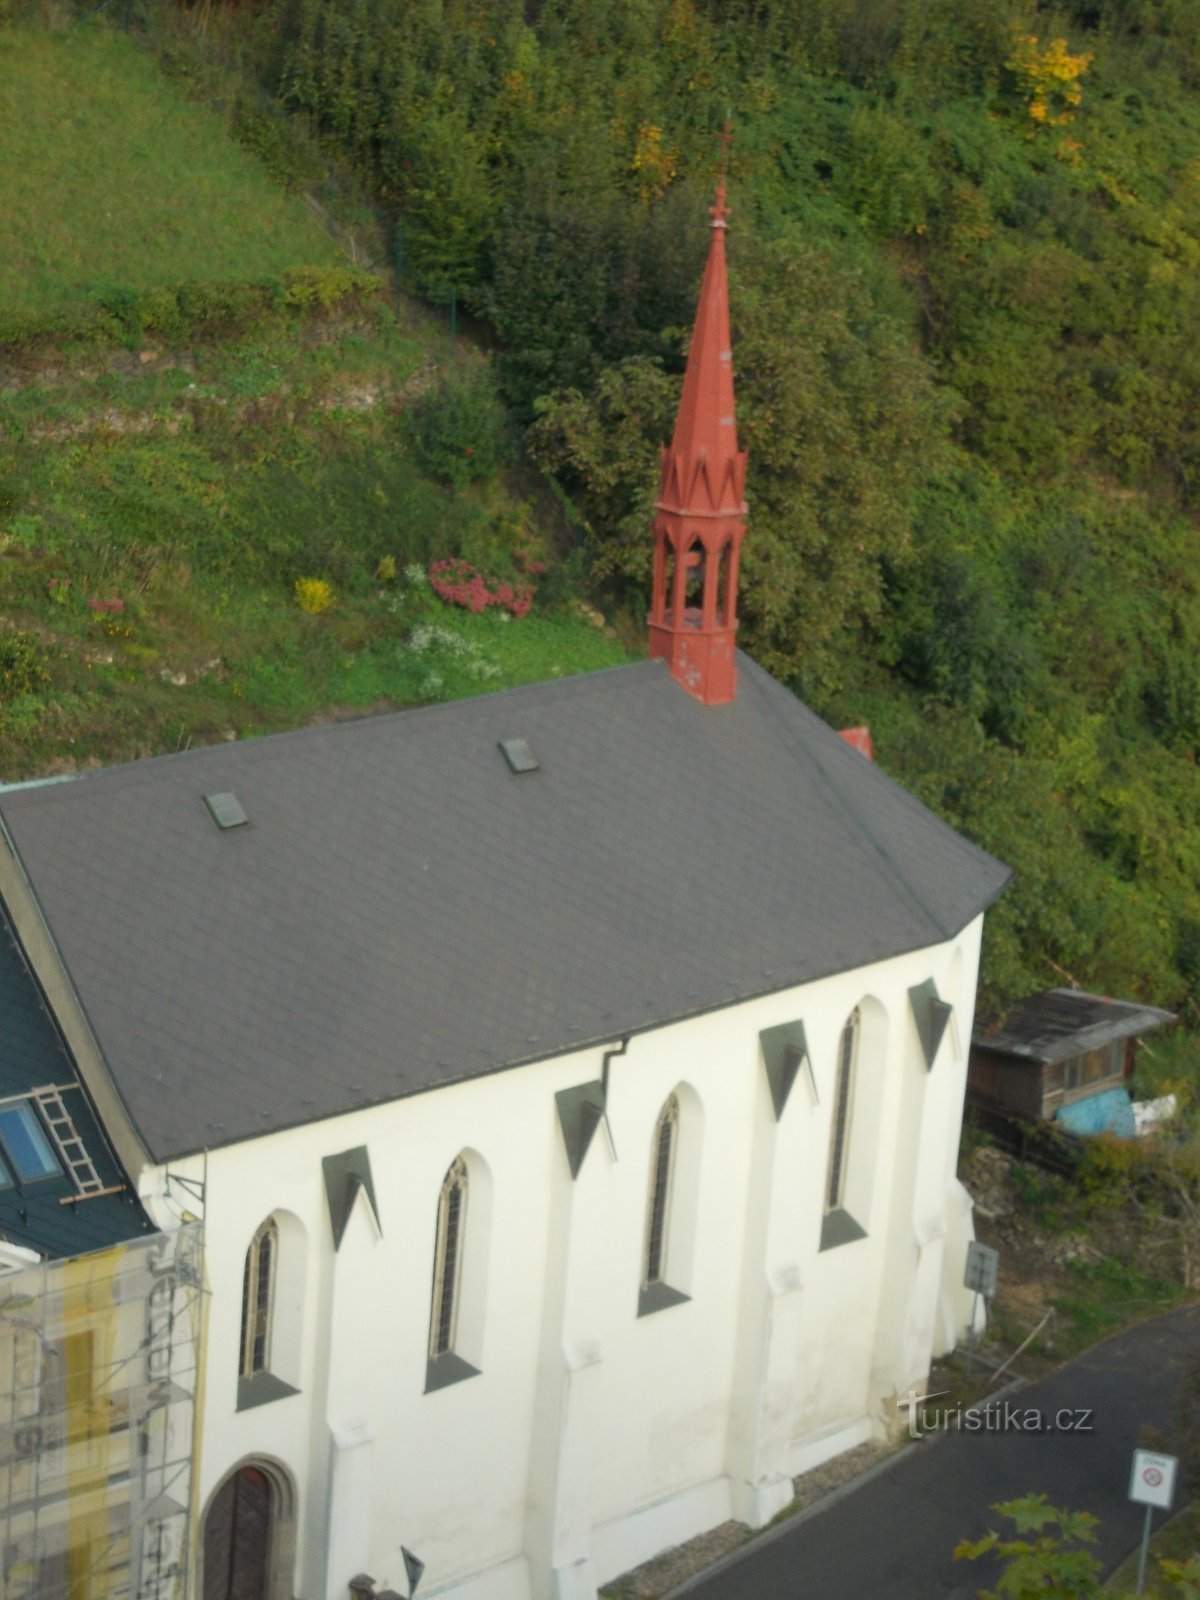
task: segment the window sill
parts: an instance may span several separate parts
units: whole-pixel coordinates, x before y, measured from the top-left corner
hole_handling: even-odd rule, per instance
[[[825,1213],[822,1224],[819,1250],[823,1251],[845,1245],[867,1237],[866,1231],[860,1225],[847,1211],[839,1208]]]
[[[649,1315],[689,1301],[691,1297],[661,1281],[642,1287],[639,1292],[637,1317]]]
[[[240,1412],[296,1394],[300,1391],[266,1370],[247,1377],[239,1377],[236,1409]]]
[[[428,1359],[426,1373],[425,1393],[427,1394],[481,1374],[479,1370],[452,1352],[447,1352],[439,1356]]]

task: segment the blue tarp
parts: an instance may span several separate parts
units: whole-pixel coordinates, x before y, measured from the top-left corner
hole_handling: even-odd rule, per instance
[[[1123,1138],[1133,1138],[1137,1132],[1130,1094],[1124,1087],[1110,1089],[1059,1108],[1056,1120],[1072,1133],[1084,1136],[1107,1133]]]

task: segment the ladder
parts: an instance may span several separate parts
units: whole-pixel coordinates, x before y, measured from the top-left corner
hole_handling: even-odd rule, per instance
[[[90,1158],[57,1086],[47,1086],[33,1091],[60,1158],[72,1178],[79,1196],[93,1196],[105,1192],[105,1187]]]

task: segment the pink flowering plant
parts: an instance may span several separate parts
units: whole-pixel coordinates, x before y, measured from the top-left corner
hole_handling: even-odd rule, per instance
[[[518,618],[526,616],[532,607],[534,592],[532,585],[501,582],[493,587],[477,568],[460,556],[434,561],[428,569],[430,586],[445,603],[459,606],[477,615],[490,607],[499,608]]]

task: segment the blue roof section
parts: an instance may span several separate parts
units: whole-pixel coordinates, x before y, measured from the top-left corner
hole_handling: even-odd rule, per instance
[[[54,786],[0,794],[0,812],[135,1129],[159,1161],[558,1055],[950,940],[998,896],[1010,872],[933,815],[746,657],[739,656],[739,696],[727,706],[700,705],[655,660],[456,702],[133,763]],[[232,793],[249,821],[219,829],[203,797]],[[539,768],[515,775],[500,746],[527,740]]]
[[[50,1016],[5,915],[0,910],[0,1103],[27,1096],[33,1089],[56,1086],[104,1188],[121,1186],[121,1192],[76,1200],[76,1185],[64,1169],[52,1177],[0,1189],[0,1233],[9,1241],[32,1248],[52,1259],[87,1253],[153,1230],[102,1136],[71,1059]]]

